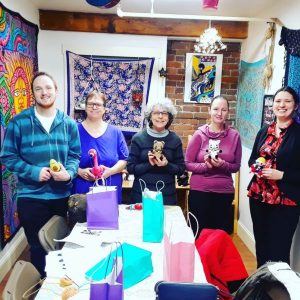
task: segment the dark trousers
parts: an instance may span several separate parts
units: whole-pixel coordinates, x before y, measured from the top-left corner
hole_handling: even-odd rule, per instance
[[[250,211],[253,224],[253,229],[256,246],[257,269],[268,261],[274,261],[276,262],[281,261],[290,264],[290,252],[292,241],[299,220],[300,206],[273,205],[261,202],[260,200],[250,198]]]
[[[41,228],[51,217],[55,215],[59,215],[65,217],[67,212],[67,198],[51,200],[39,199],[31,198],[19,197],[17,201],[18,214],[21,226],[23,226],[28,243],[30,246],[31,261],[32,263],[40,273],[42,277],[46,277],[45,268],[45,259],[46,253],[41,245],[38,237],[38,233]]]
[[[229,233],[229,224],[230,220],[232,203],[234,198],[234,193],[227,194],[223,193],[205,192],[190,190],[189,195],[188,203],[189,207],[189,211],[194,214],[198,221],[199,227],[198,235],[200,234],[201,230],[205,228],[214,229],[221,229]],[[196,234],[197,227],[195,222],[191,216],[190,218],[192,227],[194,234]]]

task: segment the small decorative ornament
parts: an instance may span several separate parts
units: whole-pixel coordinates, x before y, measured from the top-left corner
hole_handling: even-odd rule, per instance
[[[121,0],[113,0],[108,2],[111,2],[104,6],[104,7],[108,9],[109,8],[111,8],[117,5],[120,1]]]
[[[167,72],[163,67],[158,71],[160,76],[161,77],[167,77]]]
[[[111,8],[117,5],[120,1],[121,0],[86,0],[87,3],[93,6],[94,6],[105,9],[106,8]]]
[[[143,100],[143,91],[141,90],[134,90],[132,93],[132,99],[134,104],[137,105],[141,105],[141,104]]]
[[[209,28],[205,30],[203,34],[196,40],[198,42],[194,46],[195,51],[201,53],[207,54],[217,52],[215,51],[225,50],[227,46],[221,41],[221,37],[218,33],[217,29],[209,26]]]
[[[218,9],[218,6],[219,0],[203,0],[202,2],[202,6],[204,9],[209,8]]]

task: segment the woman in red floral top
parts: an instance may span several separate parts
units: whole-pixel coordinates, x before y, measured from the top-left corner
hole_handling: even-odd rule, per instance
[[[290,262],[290,250],[293,237],[295,231],[298,223],[300,211],[300,125],[294,120],[299,104],[299,98],[296,92],[290,87],[283,87],[274,94],[273,111],[277,120],[270,125],[263,127],[257,134],[251,155],[248,163],[250,167],[253,165],[258,157],[263,157],[266,162],[262,171],[258,174],[254,175],[248,187],[248,194],[250,201],[250,209],[256,246],[257,267],[259,267],[268,261],[277,261]]]

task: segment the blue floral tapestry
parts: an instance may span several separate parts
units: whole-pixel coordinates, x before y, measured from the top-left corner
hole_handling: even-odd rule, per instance
[[[106,95],[107,103],[107,110],[104,118],[107,122],[120,128],[123,132],[132,134],[142,129],[143,125],[144,112],[148,98],[151,80],[154,58],[118,58],[96,57],[80,55],[67,51],[68,97],[68,106],[67,110],[69,114],[80,122],[83,118],[80,112],[84,110],[85,97],[93,90],[98,90]]]
[[[237,106],[236,125],[239,132],[241,136],[242,144],[246,147],[250,149],[252,148],[256,135],[261,125],[261,121],[262,115],[264,94],[263,79],[263,71],[265,67],[266,63],[266,59],[263,59],[254,63],[249,63],[241,60],[240,69],[240,73],[238,89]]]
[[[30,85],[34,72],[38,70],[37,48],[38,26],[26,20],[18,14],[6,8],[0,2],[0,112],[1,122],[0,127],[1,133],[0,148],[3,140],[6,127],[11,118],[31,105],[33,101],[33,97]],[[17,179],[6,167],[0,164],[0,177],[1,189],[0,189],[2,201],[0,207],[0,242],[3,246],[15,234],[19,226],[18,216],[16,209],[16,187]]]

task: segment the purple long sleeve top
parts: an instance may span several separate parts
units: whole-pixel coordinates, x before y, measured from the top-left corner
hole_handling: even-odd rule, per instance
[[[227,126],[223,132],[210,132],[208,125],[203,125],[195,132],[187,147],[185,161],[186,167],[188,171],[192,172],[190,180],[190,189],[205,192],[228,193],[233,193],[234,189],[232,175],[240,169],[242,150],[240,136],[237,130]],[[208,154],[207,152],[209,141],[209,139],[213,139],[220,140],[220,150],[223,150],[218,156],[226,162],[220,167],[208,168],[204,161],[204,156]]]

